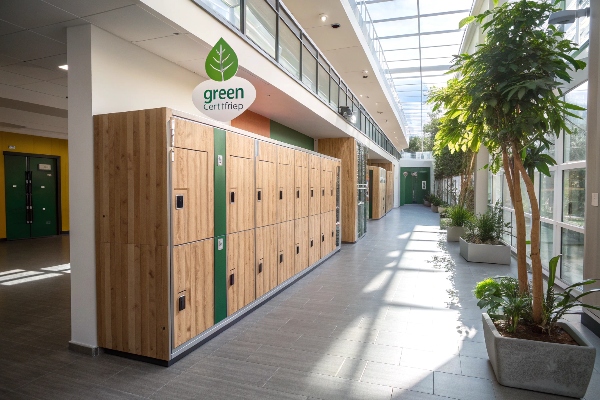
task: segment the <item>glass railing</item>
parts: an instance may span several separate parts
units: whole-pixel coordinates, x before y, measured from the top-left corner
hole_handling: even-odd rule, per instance
[[[385,80],[387,88],[395,102],[393,105],[401,119],[405,135],[409,135],[408,128],[408,124],[398,95],[395,89],[394,81],[390,71],[389,66],[385,57],[385,53],[375,29],[374,24],[368,10],[364,0],[348,0],[351,6],[372,54],[378,62],[378,68]]]
[[[337,113],[342,114],[341,108],[351,111],[346,121],[398,160],[400,153],[335,70],[310,39],[280,0],[193,0],[200,6],[228,26],[240,32],[244,37],[267,57],[276,62],[279,67]]]
[[[432,152],[408,152],[404,151],[400,153],[402,159],[414,159],[429,160],[433,159],[433,155]]]

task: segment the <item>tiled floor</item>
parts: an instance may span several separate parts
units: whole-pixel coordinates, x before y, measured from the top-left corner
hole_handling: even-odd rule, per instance
[[[459,257],[457,244],[447,245],[455,267],[448,269],[427,261],[443,254],[438,247],[440,217],[421,206],[407,206],[394,210],[382,220],[369,223],[367,236],[356,245],[344,245],[341,252],[281,294],[228,330],[170,368],[164,368],[107,355],[91,358],[69,352],[69,274],[65,267],[51,268],[68,262],[68,237],[0,243],[0,399],[124,399],[144,397],[170,399],[438,399],[448,398],[482,400],[489,399],[524,400],[559,399],[552,396],[503,387],[496,383],[488,361],[481,330],[480,313],[471,294],[474,283],[487,276],[516,273],[515,266],[496,266],[467,263]],[[586,399],[600,399],[600,354]],[[600,340],[576,322],[577,327],[600,349]],[[3,285],[20,278],[4,279],[13,273],[37,272],[23,275],[19,284]]]

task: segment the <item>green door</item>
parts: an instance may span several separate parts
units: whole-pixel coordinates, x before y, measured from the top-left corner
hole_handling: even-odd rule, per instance
[[[5,163],[7,239],[11,240],[49,236],[58,234],[58,221],[57,160],[52,158],[14,155],[5,155]]]
[[[57,235],[57,200],[56,159],[46,158],[30,157],[31,185],[32,207],[31,237],[39,237]]]
[[[400,205],[417,203],[415,204],[422,204],[424,195],[431,190],[430,183],[430,167],[402,167],[400,172],[401,186],[400,197],[401,203]]]
[[[5,191],[6,219],[7,239],[10,240],[26,238],[30,238],[30,227],[27,209],[27,158],[23,156],[14,156],[4,155],[5,179]]]

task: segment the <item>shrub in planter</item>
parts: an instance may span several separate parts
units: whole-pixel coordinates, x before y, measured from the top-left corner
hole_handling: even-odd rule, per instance
[[[452,242],[458,242],[460,237],[466,234],[464,225],[473,218],[472,213],[465,207],[461,205],[454,205],[456,206],[449,207],[446,212],[446,217],[450,219],[449,225],[447,229],[447,241]]]
[[[423,202],[424,206],[429,207],[431,206],[430,199],[430,193],[425,193],[423,197]]]
[[[544,296],[543,309],[544,317],[541,324],[534,323],[532,304],[532,291],[529,283],[526,292],[520,291],[519,281],[512,277],[501,277],[489,278],[478,283],[474,291],[480,308],[488,311],[482,315],[485,341],[488,355],[498,382],[502,385],[579,398],[585,395],[594,367],[596,349],[568,323],[558,321],[574,307],[600,308],[582,303],[581,298],[600,289],[595,289],[576,295],[573,292],[576,288],[595,283],[595,280],[588,280],[571,285],[562,292],[556,292],[554,286],[557,265],[560,256],[556,256],[549,263],[548,287]]]
[[[438,211],[439,205],[440,207],[443,203],[441,199],[437,196],[433,194],[430,195],[431,208],[433,212],[437,213]]]
[[[499,201],[491,210],[465,221],[465,235],[459,239],[460,245],[460,255],[468,261],[501,264],[510,264],[511,260],[511,252],[510,247],[505,245],[501,242],[502,234],[504,229],[510,227],[510,223],[503,223],[502,209]]]

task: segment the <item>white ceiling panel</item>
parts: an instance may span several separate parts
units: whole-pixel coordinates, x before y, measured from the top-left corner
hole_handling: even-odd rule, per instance
[[[37,28],[31,30],[34,32],[65,44],[67,43],[67,34],[66,32],[68,27],[88,24],[88,22],[82,19],[78,18],[56,24],[44,26]]]
[[[0,2],[0,15],[2,19],[8,21],[25,29],[29,29],[58,23],[75,18],[74,15],[52,5],[40,0],[28,0],[8,1],[4,0]]]
[[[12,86],[18,86],[32,83],[39,82],[41,80],[21,75],[6,71],[0,69],[0,83]]]
[[[0,67],[0,70],[6,71],[45,81],[59,78],[66,77],[66,71],[61,70],[57,68],[53,70],[48,69],[37,66],[30,63],[19,63],[6,66]]]
[[[0,54],[17,59],[21,61],[43,58],[66,53],[66,45],[55,41],[30,31],[22,31],[13,34],[5,35],[0,37]]]
[[[18,63],[20,62],[20,60],[13,58],[0,54],[0,66],[3,66]]]
[[[48,82],[38,82],[24,85],[19,86],[24,89],[46,94],[57,97],[66,98],[68,94],[68,88],[60,85]]]
[[[142,8],[134,5],[100,14],[87,17],[86,19],[95,25],[128,41],[134,42],[158,38],[173,35],[177,30],[157,18]]]
[[[156,54],[171,61],[178,62],[197,58],[198,56],[207,54],[210,49],[208,46],[200,44],[184,34],[185,35],[173,35],[145,41],[135,42],[136,45]]]
[[[66,51],[65,53],[52,56],[48,57],[40,58],[29,61],[27,63],[51,70],[57,70],[64,76],[66,75],[66,71],[58,69],[58,65],[59,66],[67,64],[67,56]]]
[[[205,64],[206,58],[198,58],[198,59],[178,61],[177,64],[207,79],[209,78],[206,74]]]
[[[47,3],[49,3],[61,9],[78,16],[83,17],[104,12],[123,7],[139,3],[139,0],[89,0],[85,1],[79,0],[43,0]]]
[[[62,78],[61,78],[48,81],[49,82],[58,85],[66,87],[68,86],[68,78],[66,77]]]
[[[23,30],[24,29],[20,27],[4,20],[0,19],[0,36],[16,32]]]

